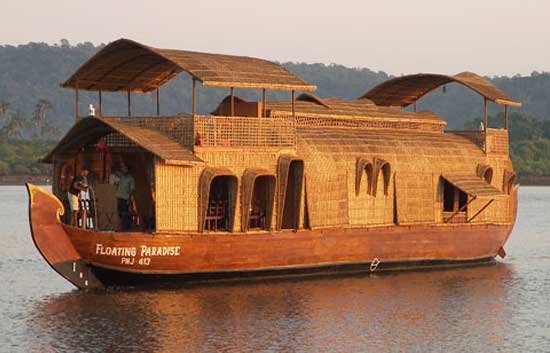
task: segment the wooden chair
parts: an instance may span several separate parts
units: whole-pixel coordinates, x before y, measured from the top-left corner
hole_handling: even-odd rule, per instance
[[[225,227],[225,206],[223,202],[219,201],[215,201],[210,203],[207,210],[207,214],[205,218],[205,230],[217,231],[219,226]]]
[[[249,216],[249,228],[252,229],[263,229],[265,226],[265,216],[261,213],[253,213],[251,212]]]

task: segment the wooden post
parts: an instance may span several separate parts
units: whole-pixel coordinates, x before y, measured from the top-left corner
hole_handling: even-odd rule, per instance
[[[196,81],[197,80],[193,79],[192,88],[192,112],[194,118],[196,114]]]
[[[159,86],[156,90],[156,106],[157,116],[160,116],[160,88]]]
[[[266,114],[266,103],[265,92],[265,88],[262,88],[262,117],[265,118]]]
[[[128,111],[128,115],[130,118],[131,114],[131,94],[129,90],[128,89],[127,94]]]
[[[102,117],[103,117],[102,100],[102,92],[100,89],[98,93],[99,103],[99,116]]]
[[[413,111],[416,112],[417,112],[417,102],[414,102],[413,105]]]
[[[79,93],[78,86],[75,90],[75,116],[77,120],[79,117]]]
[[[230,94],[231,100],[230,105],[231,103],[231,115],[232,117],[235,116],[235,108],[234,93],[234,89],[232,86],[230,89]]]
[[[291,101],[292,113],[292,117],[295,117],[295,92],[293,89],[291,92]]]
[[[484,98],[484,142],[485,140],[484,146],[484,150],[487,155],[488,150],[487,141],[488,121],[488,109],[487,98]]]
[[[508,107],[506,104],[504,107],[504,129],[507,130],[508,130],[509,127],[508,122],[509,124],[508,115]]]

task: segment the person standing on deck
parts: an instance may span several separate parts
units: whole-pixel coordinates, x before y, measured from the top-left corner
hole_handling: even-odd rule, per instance
[[[125,231],[129,230],[131,221],[130,199],[135,189],[135,182],[133,177],[129,173],[128,167],[123,164],[120,171],[121,173],[120,177],[117,183],[116,198],[117,196],[117,210],[120,221],[119,226],[119,231]]]
[[[80,195],[81,191],[86,191],[88,188],[88,183],[87,178],[89,171],[87,167],[82,167],[79,174],[72,179],[71,184],[69,190],[67,194],[71,212],[70,226],[77,226],[77,216],[80,209]]]

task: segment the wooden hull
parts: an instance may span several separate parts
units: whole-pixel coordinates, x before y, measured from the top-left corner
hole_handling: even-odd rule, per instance
[[[121,284],[151,279],[164,279],[204,280],[255,275],[264,276],[335,271],[348,271],[394,269],[478,263],[493,259],[503,247],[511,232],[513,224],[478,224],[426,225],[359,228],[334,228],[270,233],[224,234],[162,234],[95,232],[80,229],[61,224],[55,210],[63,208],[54,196],[30,185],[29,192],[31,196],[30,219],[36,245],[49,263],[62,275],[78,287],[82,288],[104,284]],[[67,265],[74,263],[85,268],[83,276],[89,282],[86,287],[80,280],[71,280],[65,272]]]

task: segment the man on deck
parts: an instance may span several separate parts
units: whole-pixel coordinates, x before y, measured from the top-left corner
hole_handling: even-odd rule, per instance
[[[74,177],[71,183],[67,196],[71,211],[71,216],[70,225],[77,226],[77,216],[80,209],[80,195],[81,191],[86,191],[88,187],[87,177],[89,173],[88,167],[82,167],[79,174]]]
[[[118,214],[120,221],[119,227],[119,231],[125,231],[129,230],[131,221],[130,200],[133,193],[135,189],[135,182],[133,177],[128,173],[129,171],[127,166],[123,164],[120,171],[121,175],[117,183],[116,198],[117,196],[117,208]]]

